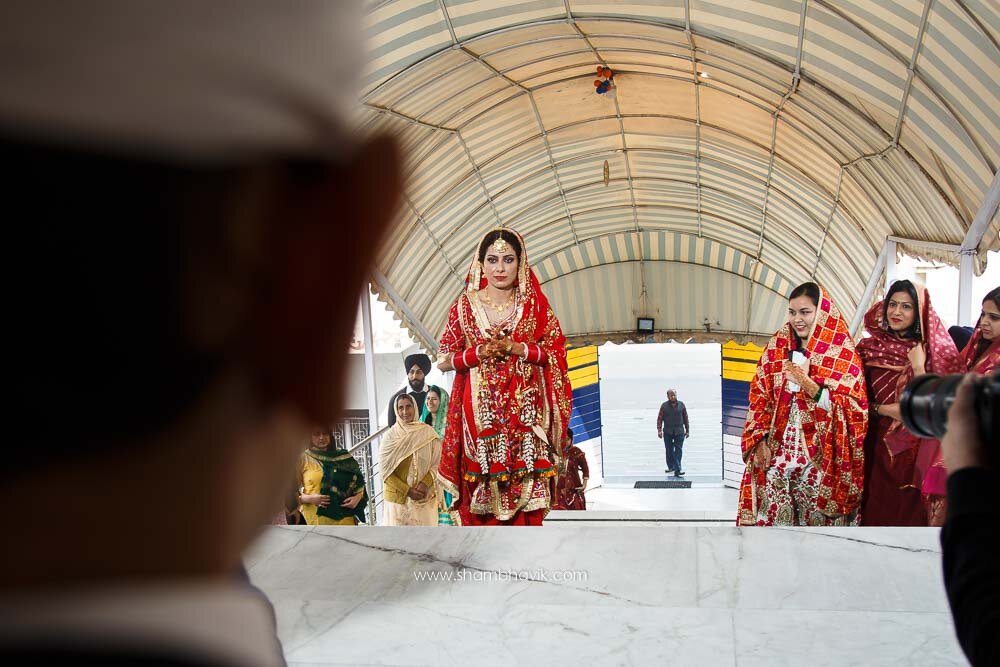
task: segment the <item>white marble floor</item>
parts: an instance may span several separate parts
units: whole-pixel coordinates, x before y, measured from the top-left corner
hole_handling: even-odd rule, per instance
[[[274,601],[287,658],[292,665],[389,664],[393,665],[512,664],[581,665],[809,665],[965,665],[954,635],[941,581],[938,533],[935,529],[741,529],[734,527],[692,528],[666,525],[634,528],[550,524],[540,529],[352,528],[271,528],[246,557],[252,579]]]

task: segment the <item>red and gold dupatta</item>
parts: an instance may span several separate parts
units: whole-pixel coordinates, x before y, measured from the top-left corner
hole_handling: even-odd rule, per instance
[[[989,345],[984,353],[976,360],[976,354],[982,340],[982,331],[978,326],[961,354],[962,364],[967,371],[982,374],[990,374],[1000,366],[1000,337],[993,340]]]
[[[870,336],[858,342],[858,349],[866,367],[884,368],[898,373],[895,384],[896,390],[891,402],[897,402],[904,388],[915,375],[907,354],[916,344],[923,345],[926,355],[925,372],[944,375],[964,371],[963,363],[953,340],[932,306],[928,292],[925,288],[917,286],[919,319],[921,336],[920,341],[900,338],[890,330],[883,316],[883,300],[877,303],[864,315],[865,329]],[[883,441],[893,457],[909,449],[918,449],[912,484],[926,495],[944,495],[947,475],[940,452],[939,440],[920,438],[910,433],[901,422],[893,421]]]
[[[738,525],[756,525],[757,499],[763,497],[767,469],[754,464],[753,453],[762,442],[778,443],[790,417],[792,400],[796,402],[802,417],[803,438],[815,466],[820,470],[820,482],[816,508],[830,517],[850,514],[859,508],[862,494],[864,469],[863,446],[868,424],[868,406],[861,360],[857,353],[846,322],[825,290],[822,288],[813,330],[804,351],[810,363],[809,376],[830,392],[830,410],[821,409],[813,399],[799,392],[793,395],[786,390],[783,366],[796,348],[795,333],[787,323],[770,339],[758,362],[749,393],[749,408],[741,444],[746,467],[740,492]]]
[[[494,400],[501,411],[514,413],[530,389],[537,392],[536,404],[546,438],[559,459],[572,409],[572,390],[568,376],[564,333],[532,269],[528,267],[527,250],[522,237],[506,227],[503,233],[517,236],[522,248],[517,285],[520,312],[509,338],[516,342],[537,345],[547,361],[538,368],[541,382],[527,381],[515,371],[515,361],[512,356],[488,378],[480,377],[480,389],[487,384],[497,395]],[[452,387],[439,474],[446,488],[457,500],[462,496],[463,480],[472,468],[474,475],[488,472],[466,451],[465,444],[475,442],[480,435],[478,421],[471,401],[462,399],[470,394],[468,387],[473,380],[469,371],[457,373]],[[440,344],[439,354],[448,355],[487,342],[489,338],[474,310],[478,301],[476,293],[486,285],[478,258],[474,256],[466,281],[466,288],[452,307]],[[497,415],[508,428],[531,429],[522,424],[518,414]],[[491,462],[509,467],[510,461]]]

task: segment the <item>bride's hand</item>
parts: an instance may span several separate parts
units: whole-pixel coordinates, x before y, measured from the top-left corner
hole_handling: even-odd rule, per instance
[[[503,342],[492,338],[490,341],[482,345],[480,356],[481,361],[482,360],[490,359],[502,356],[502,350]]]
[[[501,333],[499,337],[495,338],[486,344],[489,351],[488,353],[490,357],[501,358],[510,355],[517,344],[512,341]]]

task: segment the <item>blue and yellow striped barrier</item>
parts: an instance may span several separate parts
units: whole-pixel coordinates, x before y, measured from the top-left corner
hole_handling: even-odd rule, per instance
[[[598,348],[593,345],[567,349],[567,361],[573,397],[573,410],[569,426],[574,431],[574,442],[579,443],[601,436],[600,387]]]
[[[750,382],[755,374],[757,362],[764,348],[751,344],[742,345],[730,340],[722,346],[722,376],[723,430],[725,434],[740,437],[742,433],[748,407],[748,397]]]

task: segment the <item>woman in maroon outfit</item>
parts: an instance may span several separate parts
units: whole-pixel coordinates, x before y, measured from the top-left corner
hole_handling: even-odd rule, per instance
[[[908,279],[893,282],[885,299],[871,308],[865,316],[865,327],[870,336],[858,342],[857,349],[864,363],[869,396],[871,419],[865,443],[865,482],[860,521],[862,526],[915,526],[940,525],[938,513],[943,506],[936,494],[923,493],[925,484],[929,489],[944,470],[929,464],[939,448],[939,441],[918,438],[907,431],[900,421],[899,396],[909,379],[927,373],[947,374],[957,372],[960,366],[959,354],[945,327],[931,306],[926,290],[915,286]]]
[[[567,429],[567,439],[564,449],[564,454],[566,466],[565,472],[559,476],[559,509],[572,510],[586,510],[585,490],[589,477],[589,468],[583,451],[572,443],[572,429]]]

